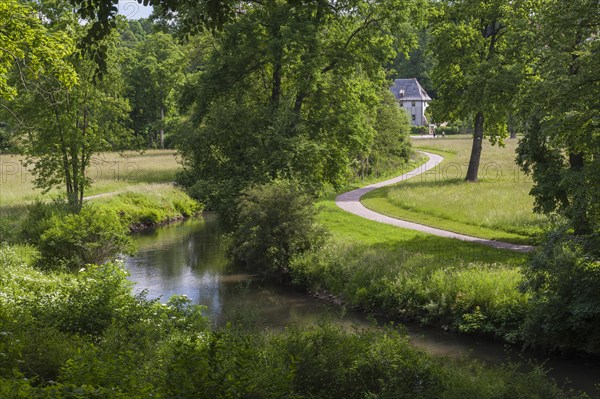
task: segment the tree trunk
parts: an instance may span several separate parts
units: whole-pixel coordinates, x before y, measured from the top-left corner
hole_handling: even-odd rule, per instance
[[[585,189],[581,190],[570,190],[575,195],[570,204],[572,211],[572,220],[575,236],[583,236],[591,233],[592,231],[587,213],[587,205]],[[577,174],[575,178],[576,183],[583,184],[580,178],[584,167],[584,157],[582,153],[578,152],[576,153],[569,153],[569,163],[570,169],[573,174]]]
[[[160,137],[160,148],[163,149],[164,149],[164,106],[161,106],[161,118]]]
[[[482,148],[483,136],[483,131],[484,117],[483,112],[479,111],[476,115],[474,125],[474,130],[473,141],[470,159],[467,174],[465,180],[469,182],[478,182],[478,173]]]

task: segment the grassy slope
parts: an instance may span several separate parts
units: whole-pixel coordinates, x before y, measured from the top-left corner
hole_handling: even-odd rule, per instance
[[[151,191],[157,193],[162,191],[168,192],[176,173],[181,167],[177,160],[175,150],[150,150],[143,153],[128,151],[122,154],[112,153],[105,153],[95,156],[91,164],[88,175],[92,180],[92,187],[86,191],[85,196],[124,191],[141,192]],[[45,195],[33,186],[33,176],[21,163],[23,157],[12,155],[0,155],[0,240],[12,240],[24,217],[27,205],[39,199],[47,200],[58,194],[59,190],[53,190]]]
[[[464,182],[470,152],[471,138],[461,137],[418,141],[414,142],[415,148],[438,153],[445,158],[444,162],[436,169],[397,185],[376,190],[366,195],[362,202],[366,207],[387,215],[460,233],[486,238],[519,243],[531,243],[536,241],[546,220],[543,216],[532,213],[533,200],[528,194],[532,183],[514,164],[516,141],[508,139],[505,147],[492,146],[488,143],[484,144],[480,174],[480,182],[476,184]]]

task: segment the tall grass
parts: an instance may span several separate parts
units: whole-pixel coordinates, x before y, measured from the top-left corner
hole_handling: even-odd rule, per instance
[[[520,341],[520,329],[527,309],[528,297],[518,290],[521,279],[520,267],[526,259],[524,255],[455,240],[432,236],[369,221],[339,210],[331,200],[321,201],[321,221],[333,236],[328,245],[295,261],[290,268],[295,283],[316,291],[323,290],[342,298],[348,305],[376,311],[383,311],[387,316],[414,320],[459,331],[489,335],[511,342]]]

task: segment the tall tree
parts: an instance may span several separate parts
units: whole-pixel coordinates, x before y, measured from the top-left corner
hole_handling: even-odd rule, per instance
[[[432,49],[437,59],[433,74],[433,80],[437,90],[438,99],[432,103],[432,109],[438,120],[461,120],[472,117],[474,125],[473,142],[466,179],[470,182],[477,182],[482,147],[484,136],[488,136],[493,143],[501,142],[507,134],[507,119],[516,93],[526,71],[526,50],[523,46],[522,34],[527,34],[531,16],[535,13],[535,0],[461,0],[457,1],[443,0],[434,4],[436,16],[432,28]]]
[[[567,218],[576,235],[583,236],[598,232],[600,224],[600,4],[594,0],[581,0],[570,2],[552,0],[539,13],[535,39],[538,44],[534,66],[535,77],[524,89],[521,101],[519,114],[526,133],[518,148],[518,163],[525,172],[531,174],[535,185],[531,192],[535,199],[536,210],[545,213],[557,213]]]
[[[158,32],[148,35],[139,42],[124,68],[128,87],[127,97],[130,99],[132,107],[132,119],[134,131],[139,135],[149,132],[148,143],[157,142],[157,147],[164,148],[165,126],[166,118],[176,113],[173,100],[174,89],[183,83],[183,70],[186,64],[182,46],[169,34]]]
[[[91,183],[85,173],[94,153],[118,147],[122,139],[128,136],[124,126],[129,108],[127,101],[121,96],[122,82],[117,71],[114,56],[105,60],[107,69],[103,80],[94,79],[97,64],[87,57],[78,55],[73,46],[71,52],[55,62],[69,64],[71,69],[77,73],[76,83],[67,82],[52,68],[38,71],[33,79],[14,79],[14,83],[20,90],[20,94],[9,105],[20,122],[19,127],[24,134],[25,150],[29,163],[33,164],[34,184],[46,191],[54,187],[61,186],[65,188],[69,203],[76,209],[81,208],[85,188]],[[47,30],[69,30],[74,37],[85,34],[86,30],[73,15],[63,2],[39,2],[38,14],[43,15]],[[115,54],[115,36],[106,38],[98,44],[106,48],[109,55]],[[29,63],[23,63],[23,69],[29,68]]]
[[[191,99],[192,121],[199,129],[183,138],[181,146],[188,183],[213,207],[221,198],[205,198],[226,193],[234,195],[250,183],[261,183],[276,177],[298,178],[311,187],[342,183],[347,177],[348,168],[354,156],[361,153],[374,141],[376,110],[381,101],[381,88],[387,84],[383,67],[394,56],[392,31],[408,18],[413,3],[401,1],[379,1],[367,2],[351,0],[333,4],[327,1],[298,4],[277,0],[247,4],[237,20],[225,26],[223,34],[216,37],[216,48],[200,77],[197,85],[190,88],[184,98]]]
[[[18,0],[3,0],[0,4],[0,100],[10,100],[15,98],[17,94],[17,82],[35,78],[41,72],[51,72],[62,82],[67,85],[75,84],[77,78],[72,66],[64,59],[74,51],[74,41],[65,31],[52,31],[47,29],[33,6]],[[4,102],[0,105],[7,106]]]

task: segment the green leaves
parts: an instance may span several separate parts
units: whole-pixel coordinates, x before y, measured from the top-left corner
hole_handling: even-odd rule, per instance
[[[598,93],[600,89],[600,69],[597,64],[600,45],[597,34],[600,24],[598,4],[593,1],[579,1],[566,3],[557,1],[548,1],[537,17],[538,28],[534,33],[535,40],[539,43],[531,69],[534,76],[521,91],[519,116],[527,134],[519,146],[517,160],[522,169],[533,177],[534,185],[532,192],[536,200],[537,212],[556,213],[567,218],[577,235],[597,235],[600,227],[600,187],[598,177],[600,150],[600,103]]]
[[[198,181],[193,190],[198,195],[211,195],[206,199],[209,208],[219,201],[230,205],[219,210],[231,209],[232,199],[222,196],[234,194],[253,183],[263,183],[278,177],[296,179],[317,192],[327,185],[342,185],[351,173],[350,165],[359,154],[368,152],[376,133],[373,127],[383,88],[387,89],[384,67],[395,55],[394,51],[396,23],[406,22],[414,3],[398,1],[392,3],[383,1],[367,2],[353,0],[342,2],[333,7],[326,2],[301,3],[270,0],[264,3],[253,3],[244,6],[244,12],[234,21],[225,25],[223,33],[215,36],[214,47],[192,87],[186,89],[185,100],[191,111],[190,121],[197,131],[183,134],[179,145],[183,155],[187,182]]]
[[[17,0],[4,0],[0,5],[0,100],[13,100],[16,96],[18,91],[16,83],[10,81],[13,76],[17,79],[35,79],[41,74],[52,74],[57,80],[70,87],[77,83],[77,77],[73,68],[65,59],[74,52],[74,40],[65,32],[52,32],[43,25],[34,8]]]

